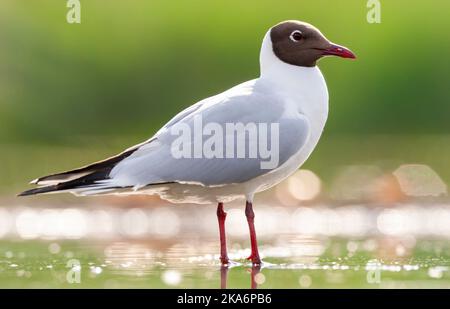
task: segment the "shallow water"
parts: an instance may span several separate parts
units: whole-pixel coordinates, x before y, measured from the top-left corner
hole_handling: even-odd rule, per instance
[[[261,253],[265,262],[261,269],[252,268],[245,258],[249,253],[240,242],[233,242],[229,257],[235,262],[228,268],[222,268],[218,262],[216,239],[205,239],[179,238],[171,242],[118,241],[105,243],[97,241],[1,241],[0,246],[0,287],[7,288],[18,287],[39,288],[48,287],[85,288],[89,287],[110,288],[162,288],[166,287],[185,288],[315,288],[346,287],[369,288],[450,288],[450,248],[446,240],[418,240],[411,244],[411,239],[376,238],[354,239],[299,237],[295,235],[281,235],[275,243],[262,243]]]
[[[329,206],[301,207],[272,207],[262,204],[256,209],[256,228],[259,240],[261,256],[264,262],[261,268],[252,268],[246,257],[250,255],[247,226],[241,205],[229,205],[226,225],[230,258],[234,263],[227,268],[219,266],[219,246],[217,224],[214,208],[198,206],[138,208],[121,208],[100,203],[96,204],[66,207],[44,206],[17,206],[0,208],[0,288],[37,288],[48,287],[87,288],[91,287],[104,288],[252,288],[450,288],[450,206],[443,204],[405,204],[386,207],[353,205],[333,207]]]

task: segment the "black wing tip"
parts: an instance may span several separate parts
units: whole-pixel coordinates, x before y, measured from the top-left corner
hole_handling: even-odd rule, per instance
[[[27,190],[17,194],[16,197],[22,197],[29,196],[37,194],[37,193],[32,192],[35,190],[33,189],[29,190]]]
[[[33,193],[29,192],[28,191],[30,190],[26,191],[20,193],[15,196],[18,197],[22,197],[34,195]]]
[[[49,186],[47,187],[37,188],[24,191],[18,194],[17,193],[17,197],[22,197],[34,195],[46,193],[58,190],[59,189],[54,186]]]

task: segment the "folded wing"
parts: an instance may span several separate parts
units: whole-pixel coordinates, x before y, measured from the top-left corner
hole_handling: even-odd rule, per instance
[[[278,98],[264,94],[252,93],[252,95],[241,95],[231,96],[213,104],[203,106],[188,116],[164,130],[159,132],[154,142],[144,146],[116,165],[110,173],[111,182],[119,186],[133,186],[139,188],[150,184],[165,182],[196,183],[208,186],[213,186],[244,182],[266,173],[280,166],[303,147],[309,135],[309,127],[307,118],[300,113],[289,113]],[[222,141],[222,157],[207,157],[204,152],[210,148],[203,149],[201,157],[194,158],[195,143],[202,139],[201,146],[205,146],[205,141],[213,136],[219,137],[218,142]],[[259,125],[266,126],[268,135],[261,137],[266,140],[267,144],[264,148],[259,139],[255,145],[254,136],[251,141],[249,131],[226,131],[227,125],[234,125],[239,122],[244,125],[253,124],[259,129]],[[175,141],[181,135],[173,134],[177,125],[183,125],[192,134],[189,143],[183,143],[184,148],[190,149],[191,157],[176,158],[174,153],[179,145]],[[199,118],[202,123],[202,128],[206,128],[208,124],[214,124],[213,128],[222,128],[222,132],[211,131],[209,136],[198,130]],[[243,141],[246,149],[244,158],[237,156],[238,141]],[[233,141],[233,156],[227,156],[226,150],[229,140]],[[263,168],[262,163],[271,161],[277,164],[270,169]],[[257,147],[256,156],[250,157],[250,147]],[[270,150],[271,157],[267,157],[267,153],[261,153],[261,150]],[[278,134],[272,134],[274,126],[278,126]],[[265,133],[258,130],[258,134]]]

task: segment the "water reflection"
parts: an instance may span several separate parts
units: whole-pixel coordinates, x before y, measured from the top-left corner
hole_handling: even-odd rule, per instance
[[[250,282],[250,286],[248,286],[252,289],[257,289],[258,285],[264,283],[265,279],[264,275],[262,275],[261,270],[261,266],[256,266],[252,265],[252,266],[249,270]],[[220,288],[223,289],[227,289],[228,277],[230,269],[230,267],[228,266],[221,266],[220,269]]]
[[[254,268],[246,258],[250,253],[247,229],[242,207],[229,209],[229,258],[234,262],[227,268],[221,267],[219,259],[219,243],[214,209],[187,205],[182,208],[122,209],[99,205],[91,209],[74,207],[67,209],[47,207],[37,208],[26,207],[0,208],[0,286],[18,287],[23,286],[32,287],[53,282],[56,288],[65,283],[67,261],[74,259],[79,260],[84,275],[83,287],[183,287],[260,288],[286,287],[293,288],[326,287],[373,287],[366,277],[369,272],[381,273],[381,281],[376,287],[393,287],[399,279],[399,285],[405,284],[405,278],[415,278],[450,286],[450,206],[446,204],[421,205],[417,204],[405,204],[390,208],[384,207],[351,205],[335,207],[328,206],[280,208],[262,204],[257,210],[256,228],[260,236],[260,253],[264,263],[262,268]],[[240,233],[240,220],[246,233]],[[39,279],[50,274],[46,281]],[[39,255],[36,248],[44,248]]]
[[[27,251],[25,243],[4,243],[0,247],[0,286],[21,287],[53,286],[78,287],[65,284],[68,260],[75,260],[81,262],[77,269],[82,275],[81,287],[108,287],[121,288],[134,287],[161,288],[168,287],[183,288],[188,287],[219,288],[278,288],[283,287],[296,288],[325,287],[395,287],[396,281],[399,285],[406,285],[405,280],[410,280],[409,285],[422,284],[428,280],[436,286],[450,286],[450,245],[447,241],[415,239],[410,238],[376,237],[347,240],[336,238],[310,238],[284,234],[276,241],[264,242],[261,251],[264,263],[261,267],[252,267],[251,263],[245,259],[249,250],[243,249],[247,243],[233,240],[230,253],[233,260],[229,267],[222,267],[217,255],[211,253],[216,251],[218,245],[215,239],[201,239],[193,240],[190,236],[180,237],[175,241],[118,241],[110,243],[98,242],[77,242],[57,241],[33,243],[31,251]]]
[[[313,274],[322,273],[329,284],[337,285],[345,284],[347,276],[352,277],[357,273],[364,281],[359,283],[367,284],[366,274],[371,272],[402,273],[426,272],[430,278],[436,278],[439,271],[441,279],[447,272],[450,259],[443,259],[432,265],[429,261],[414,261],[414,252],[417,248],[417,240],[408,237],[404,238],[378,237],[352,240],[303,237],[296,235],[281,235],[276,242],[265,243],[260,249],[264,262],[262,267],[256,267],[246,260],[248,249],[242,249],[234,242],[230,254],[232,261],[227,267],[221,265],[218,254],[210,254],[216,250],[217,242],[213,239],[193,240],[180,237],[177,242],[167,246],[157,242],[130,243],[120,242],[108,245],[104,251],[105,263],[113,273],[134,277],[159,275],[164,284],[175,287],[182,287],[192,277],[199,273],[203,275],[201,280],[216,281],[216,286],[224,289],[229,288],[229,276],[241,276],[245,273],[250,283],[245,287],[255,289],[261,286],[270,287],[279,284],[270,279],[273,272],[298,273],[298,288],[307,288],[313,284]],[[426,250],[436,250],[438,242]],[[450,251],[444,243],[445,250]]]
[[[222,289],[226,289],[227,287],[228,276],[229,268],[228,266],[223,266],[223,264],[220,268],[220,288]]]
[[[258,279],[261,278],[265,278],[263,277],[259,277],[261,268],[260,266],[252,266],[250,273],[250,279],[251,277],[250,283],[251,281],[250,288],[252,289],[256,289],[258,285],[258,283],[262,284],[263,282],[263,280]]]

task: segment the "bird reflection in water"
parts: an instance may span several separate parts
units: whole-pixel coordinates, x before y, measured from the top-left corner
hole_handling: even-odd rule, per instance
[[[256,265],[258,266],[253,265],[251,269],[247,269],[250,273],[250,288],[253,289],[257,289],[258,284],[256,278],[258,274],[259,274],[261,270],[261,265]],[[229,268],[230,267],[222,265],[220,269],[220,288],[222,289],[226,289],[227,287]]]

